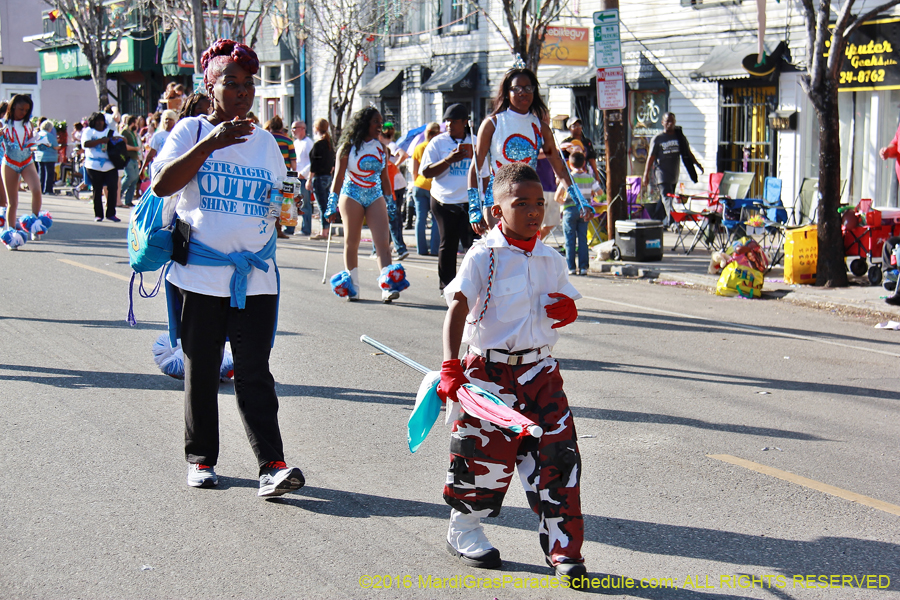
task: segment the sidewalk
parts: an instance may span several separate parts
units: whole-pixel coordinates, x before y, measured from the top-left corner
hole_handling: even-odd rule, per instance
[[[852,285],[846,288],[828,289],[809,285],[785,284],[783,280],[783,266],[777,265],[765,277],[762,300],[782,300],[805,306],[838,311],[845,314],[853,314],[870,318],[877,322],[892,320],[900,322],[900,307],[888,305],[882,298],[890,294],[880,285],[872,287],[864,277],[856,277],[847,272]],[[719,275],[709,275],[710,253],[700,246],[687,256],[682,251],[670,252],[675,242],[676,234],[664,232],[664,255],[661,261],[648,262],[622,261],[597,261],[595,249],[591,252],[590,274],[603,277],[621,277],[644,280],[652,284],[693,287],[714,293]],[[415,254],[415,230],[404,229],[403,236],[410,253]],[[562,251],[551,236],[545,243]],[[563,243],[563,236],[557,232],[556,242]],[[314,220],[313,233],[319,228]]]
[[[882,298],[890,294],[881,285],[871,286],[865,277],[856,277],[848,273],[851,283],[847,288],[826,289],[815,286],[783,283],[783,266],[779,265],[766,274],[762,301],[777,299],[819,308],[837,309],[843,312],[870,315],[880,321],[889,320],[900,321],[900,307],[888,305]],[[664,232],[664,254],[662,261],[648,262],[624,261],[620,262],[602,261],[592,258],[590,269],[591,274],[644,279],[652,283],[668,285],[683,285],[715,291],[718,275],[709,275],[710,253],[701,247],[696,248],[689,256],[680,251],[676,253],[670,252],[675,242],[675,234]],[[597,255],[592,250],[592,257]]]

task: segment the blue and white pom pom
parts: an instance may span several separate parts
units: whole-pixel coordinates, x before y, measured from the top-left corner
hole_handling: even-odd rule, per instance
[[[43,225],[45,232],[50,230],[53,221],[52,216],[48,211],[40,211],[37,216],[37,217]]]
[[[220,369],[220,381],[227,381],[233,379],[234,375],[234,360],[232,352],[231,353],[230,343],[226,343],[224,350],[223,360]]]
[[[7,229],[0,234],[0,241],[10,250],[16,250],[20,247],[25,245],[27,238],[27,234],[21,230]]]
[[[378,279],[378,284],[381,289],[393,292],[400,292],[408,288],[410,284],[406,278],[405,271],[401,264],[397,263],[383,268]]]
[[[183,380],[185,376],[184,357],[180,339],[174,348],[170,346],[168,333],[162,333],[155,342],[152,349],[155,361],[162,373],[176,379]],[[220,381],[228,381],[234,377],[234,360],[229,344],[225,344],[223,359],[220,369]]]
[[[339,297],[345,298],[348,297],[354,297],[358,295],[358,292],[353,284],[350,273],[348,271],[344,270],[333,276],[330,280],[333,292]]]
[[[161,333],[155,342],[152,349],[155,361],[162,373],[176,379],[184,379],[185,375],[184,360],[183,352],[181,346],[180,339],[174,348],[170,346],[169,337],[168,333]]]
[[[18,225],[20,229],[30,234],[33,241],[38,236],[46,233],[47,228],[42,220],[36,215],[32,213],[23,217],[19,217],[18,221]]]

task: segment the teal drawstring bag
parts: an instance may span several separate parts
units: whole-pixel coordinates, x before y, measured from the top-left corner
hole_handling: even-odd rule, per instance
[[[411,453],[415,453],[428,435],[439,415],[443,404],[437,393],[437,387],[440,381],[440,371],[430,371],[424,376],[417,393],[415,406],[408,421],[408,445]]]

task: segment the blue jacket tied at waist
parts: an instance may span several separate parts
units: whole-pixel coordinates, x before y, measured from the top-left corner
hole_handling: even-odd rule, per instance
[[[235,269],[230,282],[231,306],[241,309],[245,307],[248,277],[253,266],[267,273],[270,266],[264,261],[274,257],[276,249],[276,237],[274,234],[264,248],[257,253],[246,251],[226,254],[197,241],[190,241],[188,248],[188,263],[200,266],[228,266],[233,265]]]
[[[266,261],[276,255],[276,237],[274,233],[266,245],[257,254],[249,251],[235,252],[226,254],[195,240],[190,241],[188,247],[188,264],[200,266],[231,266],[235,269],[230,282],[230,307],[245,309],[248,281],[248,277],[253,267],[268,273],[269,267]],[[170,340],[174,348],[180,335],[181,309],[181,296],[167,280],[166,284],[169,318],[169,330]],[[275,266],[279,296],[280,298],[280,274]],[[277,330],[277,312],[276,314],[275,330]],[[275,333],[273,330],[273,346]]]

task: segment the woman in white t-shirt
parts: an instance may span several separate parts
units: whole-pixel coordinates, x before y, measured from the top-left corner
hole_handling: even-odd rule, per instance
[[[107,125],[107,121],[103,113],[95,112],[89,117],[89,126],[83,130],[81,144],[85,152],[85,167],[92,187],[95,221],[100,222],[104,220],[104,213],[102,201],[104,187],[108,189],[105,217],[111,221],[119,223],[120,219],[116,215],[116,206],[118,194],[118,171],[109,159],[107,151],[107,144],[116,135],[114,129]]]
[[[259,466],[259,497],[277,496],[301,488],[305,481],[299,468],[286,466],[277,413],[279,404],[268,362],[277,324],[279,277],[275,260],[275,221],[282,206],[271,203],[271,192],[288,174],[275,138],[245,118],[255,99],[254,75],[259,71],[259,59],[249,46],[229,40],[217,40],[203,55],[204,82],[212,104],[212,114],[183,119],[175,126],[154,163],[153,193],[167,199],[163,213],[167,223],[174,211],[179,219],[175,231],[191,230],[189,243],[182,263],[174,262],[167,274],[171,344],[180,338],[185,359],[185,455],[189,464],[187,482],[191,487],[212,487],[218,483],[214,468],[219,454],[218,407],[219,374],[225,342],[229,339],[234,359],[236,403]]]

